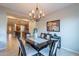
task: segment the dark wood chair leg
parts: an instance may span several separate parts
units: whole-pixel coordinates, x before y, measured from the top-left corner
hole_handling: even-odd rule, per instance
[[[19,49],[18,56],[20,56],[20,47]]]
[[[23,56],[22,52],[21,51],[21,56]]]

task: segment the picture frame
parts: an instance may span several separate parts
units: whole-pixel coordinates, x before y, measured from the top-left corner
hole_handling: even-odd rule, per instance
[[[60,32],[60,20],[55,20],[53,21],[48,21],[47,24],[47,31],[52,32]]]

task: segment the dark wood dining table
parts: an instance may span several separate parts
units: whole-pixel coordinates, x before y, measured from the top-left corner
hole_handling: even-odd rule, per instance
[[[32,38],[26,39],[26,43],[30,44],[38,53],[35,55],[42,55],[39,51],[47,47],[49,44],[54,42],[55,41],[57,40],[48,40],[40,38],[41,37],[36,38],[30,37]],[[49,52],[50,52],[50,51],[49,50]]]

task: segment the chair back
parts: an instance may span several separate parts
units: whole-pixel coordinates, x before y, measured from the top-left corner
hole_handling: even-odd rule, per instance
[[[51,40],[51,36],[53,35],[50,34],[46,34],[45,39],[50,40]]]
[[[46,34],[45,33],[41,33],[40,36],[40,38],[45,38]]]
[[[51,55],[56,56],[58,44],[60,42],[57,40],[53,42],[51,46]]]
[[[26,33],[26,39],[28,39],[32,36],[31,35],[30,33]]]
[[[26,51],[23,43],[22,40],[18,39],[20,51],[22,56],[26,56]]]

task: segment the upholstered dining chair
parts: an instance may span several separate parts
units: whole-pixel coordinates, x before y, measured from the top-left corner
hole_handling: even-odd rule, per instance
[[[57,49],[59,41],[60,40],[56,40],[53,45],[52,47],[51,45],[52,50],[51,48],[51,54],[52,56],[56,56],[57,54]]]
[[[26,53],[25,48],[23,44],[22,40],[19,40],[18,38],[19,46],[19,54],[17,55],[26,56]]]
[[[41,33],[40,36],[40,38],[45,39],[46,34],[45,33]]]
[[[33,56],[38,53],[37,52],[35,49],[34,49],[29,45],[28,44],[24,45],[22,41],[23,40],[18,39],[19,47],[19,54],[17,55],[26,56]]]
[[[26,39],[28,39],[32,36],[31,35],[30,33],[26,33]]]
[[[51,34],[47,33],[45,37],[45,39],[50,40],[51,40],[51,36],[53,36]]]

